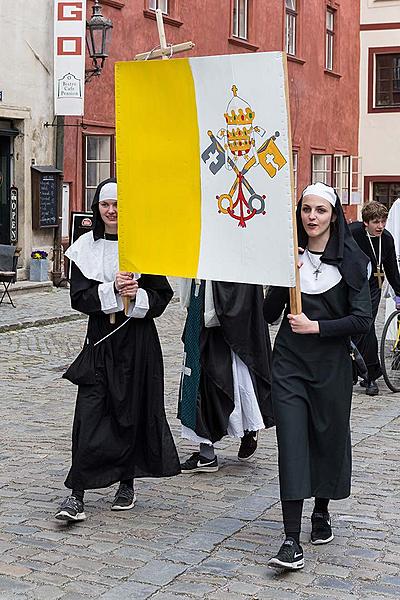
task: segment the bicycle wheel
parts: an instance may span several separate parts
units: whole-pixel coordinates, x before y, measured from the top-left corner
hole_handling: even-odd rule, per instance
[[[388,318],[384,326],[381,339],[380,350],[380,358],[383,375],[385,381],[390,390],[394,392],[400,392],[400,313],[396,310]]]

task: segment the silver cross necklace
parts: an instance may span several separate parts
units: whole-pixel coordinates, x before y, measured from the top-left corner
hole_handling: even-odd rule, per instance
[[[313,261],[311,252],[310,252],[308,248],[306,248],[307,255],[312,267],[313,267],[314,271],[313,270],[313,275],[315,275],[315,279],[318,280],[318,276],[323,273],[323,269],[322,271],[321,266],[322,264],[320,259],[318,263],[318,264]]]

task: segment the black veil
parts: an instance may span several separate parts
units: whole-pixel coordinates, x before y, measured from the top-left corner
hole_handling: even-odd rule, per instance
[[[99,206],[99,198],[100,192],[103,186],[109,183],[117,183],[116,178],[108,178],[100,183],[97,188],[95,192],[91,207],[93,212],[93,223],[92,227],[93,235],[95,241],[99,239],[104,237],[105,228],[104,223],[100,215]]]
[[[353,238],[346,220],[339,197],[335,190],[336,202],[334,209],[337,219],[331,226],[331,235],[321,258],[321,262],[332,265],[337,266],[344,280],[349,286],[358,291],[361,289],[367,278],[367,266],[369,262],[369,258],[363,253]],[[305,248],[308,242],[308,236],[303,226],[301,218],[302,195],[296,209],[296,215],[298,239],[298,243],[300,247]]]

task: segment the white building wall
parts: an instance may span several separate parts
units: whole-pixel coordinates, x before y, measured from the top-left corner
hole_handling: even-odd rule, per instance
[[[400,23],[400,0],[361,0],[361,25],[368,25],[371,29],[360,31],[360,124],[359,143],[360,153],[363,158],[363,164],[362,168],[364,176],[400,176],[400,112],[368,113],[368,66],[369,48],[382,47],[400,47],[400,28],[379,29],[379,25],[392,23],[396,24]],[[375,24],[377,28],[372,28]],[[373,198],[369,194],[369,199]]]
[[[21,134],[15,138],[13,165],[14,177],[12,182],[19,188],[19,229],[18,244],[23,250],[20,262],[23,267],[27,266],[32,248],[50,249],[53,241],[53,230],[32,231],[31,165],[33,161],[38,165],[55,165],[55,127],[44,128],[44,123],[53,121],[53,0],[16,0],[8,1],[0,0],[0,43],[1,49],[0,72],[0,87],[3,97],[0,107],[0,119],[13,120],[13,126],[20,130]]]

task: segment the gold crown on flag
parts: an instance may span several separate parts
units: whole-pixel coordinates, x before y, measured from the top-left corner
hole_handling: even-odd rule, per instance
[[[239,151],[247,153],[250,149],[253,142],[251,138],[251,128],[242,127],[242,128],[232,129],[227,131],[227,137],[230,150],[234,153],[238,153]]]
[[[237,92],[238,88],[234,85],[232,87],[233,97],[229,103],[227,109],[228,112],[231,105],[233,105],[231,111],[224,114],[227,125],[252,125],[255,115],[255,113],[247,102],[237,96]]]

